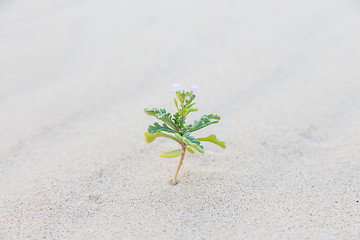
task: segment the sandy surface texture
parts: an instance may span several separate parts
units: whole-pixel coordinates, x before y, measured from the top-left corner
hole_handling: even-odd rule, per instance
[[[360,2],[355,0],[195,1],[146,1],[2,0],[0,7],[0,239],[262,239],[360,239]],[[221,123],[197,132],[196,137],[214,133],[228,144],[226,150],[205,143],[206,153],[187,156],[178,177],[178,186],[169,185],[179,159],[162,159],[157,153],[177,148],[176,144],[160,138],[150,144],[145,143],[143,133],[154,120],[143,112],[144,107],[164,107],[174,112],[171,88],[175,82],[189,87],[193,84],[198,86],[196,103],[201,112],[193,114],[192,121],[203,113],[216,113],[222,116]]]

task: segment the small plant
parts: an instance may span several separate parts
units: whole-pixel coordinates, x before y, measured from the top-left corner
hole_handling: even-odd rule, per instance
[[[220,116],[214,114],[202,115],[199,121],[195,120],[193,124],[186,125],[186,118],[189,113],[197,111],[197,109],[193,107],[196,104],[194,103],[196,86],[192,86],[190,91],[185,91],[178,85],[174,85],[174,89],[176,93],[177,100],[175,97],[174,101],[177,111],[175,114],[167,113],[165,109],[158,109],[154,108],[150,109],[146,108],[144,110],[148,115],[153,116],[162,121],[162,125],[156,122],[148,127],[148,130],[145,134],[145,142],[150,143],[158,137],[163,137],[171,139],[178,143],[180,145],[180,149],[160,153],[160,156],[166,158],[171,158],[180,156],[180,160],[171,185],[176,185],[177,176],[184,159],[186,151],[193,154],[197,151],[204,154],[204,148],[201,144],[201,142],[211,142],[225,149],[225,142],[220,140],[213,134],[206,137],[196,138],[191,135],[192,133],[212,124],[218,123],[220,119]]]

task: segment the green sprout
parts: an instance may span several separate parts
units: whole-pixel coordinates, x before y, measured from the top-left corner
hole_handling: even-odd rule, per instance
[[[196,138],[190,134],[212,124],[218,123],[220,119],[220,116],[214,114],[202,115],[200,120],[195,120],[193,124],[186,125],[186,118],[189,113],[197,111],[199,109],[194,108],[195,103],[194,103],[196,86],[192,86],[191,90],[189,91],[182,90],[179,85],[174,85],[174,89],[176,93],[177,100],[175,97],[174,101],[177,111],[175,114],[167,113],[165,109],[158,109],[154,108],[150,109],[146,108],[144,110],[147,114],[154,117],[163,122],[162,125],[156,122],[148,127],[148,130],[145,134],[145,142],[150,143],[159,137],[163,137],[171,139],[178,143],[180,145],[180,149],[160,153],[160,156],[166,158],[172,158],[180,156],[180,160],[176,172],[172,181],[172,185],[176,185],[177,176],[184,159],[186,151],[194,155],[195,150],[201,153],[204,153],[204,148],[201,144],[201,142],[211,142],[225,149],[225,142],[217,139],[216,135],[212,134],[206,137]]]

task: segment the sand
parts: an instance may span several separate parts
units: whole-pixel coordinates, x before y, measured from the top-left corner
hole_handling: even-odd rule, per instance
[[[232,1],[45,1],[5,0],[0,3],[0,239],[360,239],[360,3],[354,0]],[[178,176],[179,184],[172,187],[169,182],[176,170],[178,159],[159,158],[159,152],[177,149],[176,144],[161,138],[150,144],[145,143],[143,133],[154,120],[143,112],[144,107],[164,107],[173,112],[171,86],[176,83],[189,87],[193,84],[198,86],[196,102],[199,109],[189,120],[193,120],[205,113],[216,113],[222,116],[221,123],[195,133],[201,137],[213,132],[227,143],[225,151],[215,145],[205,144],[205,154],[187,155]]]

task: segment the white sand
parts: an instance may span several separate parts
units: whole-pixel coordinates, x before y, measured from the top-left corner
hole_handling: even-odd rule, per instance
[[[2,0],[0,7],[0,239],[282,239],[360,239],[360,4],[357,0],[198,1],[144,1]],[[227,143],[227,149],[223,150],[214,145],[207,145],[205,154],[187,155],[179,176],[179,184],[174,187],[168,183],[175,171],[179,159],[161,159],[157,153],[176,148],[174,143],[161,139],[151,144],[144,143],[143,134],[154,121],[143,113],[143,107],[165,107],[173,111],[171,86],[175,83],[198,85],[197,103],[201,112],[192,115],[199,117],[201,113],[217,113],[223,117],[220,125],[200,131],[198,137],[214,132]]]

